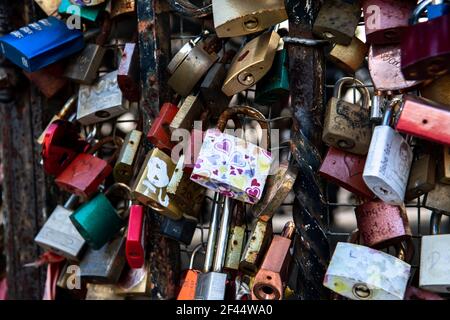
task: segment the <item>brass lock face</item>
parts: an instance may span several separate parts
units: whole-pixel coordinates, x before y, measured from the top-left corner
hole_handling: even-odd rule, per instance
[[[123,144],[117,161],[114,167],[113,174],[115,182],[121,182],[127,184],[129,183],[133,175],[134,165],[138,151],[141,139],[143,133],[138,130],[131,130],[126,136]]]
[[[61,0],[35,0],[35,1],[44,12],[49,16],[50,16],[57,12],[58,10],[58,8],[61,2]]]
[[[202,102],[199,96],[193,95],[189,95],[182,103],[177,113],[170,124],[170,129],[172,132],[178,129],[184,129],[190,131],[193,125],[195,120],[199,120],[200,117],[204,109]]]
[[[95,44],[87,44],[86,46],[80,54],[72,59],[71,60],[65,71],[64,76],[70,79],[75,82],[83,84],[91,84],[97,77],[97,72],[99,68],[106,50],[102,46]]]
[[[221,90],[228,96],[232,96],[237,93],[247,89],[254,85],[258,81],[270,70],[280,41],[280,36],[275,32],[267,32],[248,42],[238,53],[233,60],[224,83]]]
[[[368,51],[368,46],[357,37],[353,37],[350,45],[346,46],[338,44],[334,45],[334,46],[329,55],[328,59],[332,62],[339,68],[343,70],[348,73],[353,74],[357,71],[364,61],[365,58]]]
[[[444,146],[443,149],[442,161],[440,163],[438,172],[439,180],[442,183],[446,184],[450,184],[450,147],[448,146]]]
[[[288,19],[283,0],[248,1],[232,0],[212,0],[214,25],[218,37],[235,37],[262,31],[276,24]]]

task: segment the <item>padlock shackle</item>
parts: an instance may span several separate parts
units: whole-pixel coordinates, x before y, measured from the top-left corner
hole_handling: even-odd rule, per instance
[[[381,125],[384,126],[390,126],[390,122],[393,115],[394,108],[396,105],[401,103],[401,100],[398,99],[394,99],[388,104],[384,113],[383,118]]]
[[[218,229],[219,219],[220,212],[222,211],[222,204],[224,197],[219,194],[220,193],[215,193],[212,206],[210,225],[208,236],[207,245],[204,264],[203,272],[205,273],[210,272],[213,264],[214,254],[214,250],[215,248]]]
[[[203,243],[199,243],[194,249],[191,254],[189,266],[190,271],[191,270],[193,270],[194,260],[196,255],[203,247]]]
[[[429,5],[434,4],[433,2],[435,1],[431,0],[423,0],[417,5],[412,14],[410,20],[410,25],[412,25],[417,24],[421,14],[424,12]]]
[[[94,154],[102,147],[106,144],[112,142],[116,147],[116,149],[113,155],[107,160],[104,161],[106,161],[110,164],[116,160],[117,160],[121,147],[123,143],[123,139],[119,137],[115,136],[109,136],[102,139],[95,144],[89,149],[87,153],[92,155]]]
[[[78,98],[78,94],[74,94],[66,101],[61,109],[58,113],[57,116],[64,119],[72,110]]]
[[[262,113],[254,108],[247,106],[235,106],[225,110],[220,116],[217,123],[217,129],[222,132],[225,130],[228,120],[232,119],[234,115],[235,116],[239,115],[245,115],[251,118],[259,123],[262,129],[267,131],[267,143],[266,145],[269,150],[271,144],[270,137],[270,126],[268,122]]]
[[[292,221],[288,221],[285,225],[282,231],[281,236],[288,239],[292,240],[295,234],[296,227],[294,222]]]
[[[124,189],[126,192],[128,196],[128,201],[126,201],[127,205],[124,210],[125,213],[128,213],[122,216],[118,215],[120,218],[125,219],[128,217],[129,213],[129,208],[130,210],[133,200],[132,191],[130,187],[129,186],[125,184],[120,182],[116,182],[107,189],[104,193],[104,194],[107,198],[111,193],[112,192],[117,190],[118,189]]]
[[[72,194],[66,201],[63,206],[65,209],[69,209],[69,210],[73,208],[78,204],[80,197],[74,194]]]
[[[222,272],[222,268],[223,268],[227,245],[229,230],[231,215],[231,201],[232,201],[229,197],[225,197],[224,202],[224,206],[221,219],[220,226],[217,243],[213,267],[213,272],[218,272],[218,273]]]
[[[342,91],[345,84],[350,86],[355,84],[355,83],[359,85],[355,88],[359,91],[361,95],[363,100],[362,107],[369,110],[370,93],[368,89],[364,84],[363,82],[358,79],[350,77],[343,77],[337,81],[334,87],[333,95],[336,99],[340,100],[342,95]]]
[[[432,235],[436,235],[440,234],[440,228],[442,217],[442,213],[438,211],[432,211],[431,217],[430,220],[430,234]]]

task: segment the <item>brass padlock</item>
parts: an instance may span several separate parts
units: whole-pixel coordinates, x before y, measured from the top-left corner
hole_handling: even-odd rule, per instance
[[[35,1],[44,12],[49,16],[54,15],[58,10],[61,0],[35,0]]]
[[[212,0],[213,9],[214,27],[218,37],[235,37],[262,31],[276,24],[288,19],[283,0],[248,1],[232,0]]]
[[[368,47],[365,43],[355,36],[354,36],[348,46],[337,44],[334,45],[333,48],[329,54],[328,59],[332,62],[339,68],[343,70],[348,73],[353,74],[357,71],[364,61],[368,51]]]
[[[412,200],[417,198],[429,192],[433,189],[435,185],[436,169],[436,159],[432,152],[423,152],[415,150],[415,154],[411,168],[409,178],[408,184],[406,190],[405,196],[405,200]]]
[[[133,171],[138,152],[141,139],[143,133],[138,130],[131,130],[126,136],[117,160],[113,170],[113,174],[115,182],[121,182],[127,184],[129,183],[133,175]]]
[[[103,284],[87,283],[86,288],[87,286],[87,291],[86,295],[85,300],[123,300],[126,298],[123,296],[119,296],[121,295],[116,294],[115,289],[116,291],[116,286],[111,284]]]
[[[172,132],[178,129],[184,129],[190,131],[193,125],[195,120],[199,120],[200,116],[204,110],[202,102],[198,95],[189,95],[182,103],[177,113],[170,124],[170,129]]]
[[[184,97],[188,96],[198,82],[207,72],[218,59],[217,53],[211,51],[211,53],[204,49],[204,43],[200,37],[185,44],[177,54],[173,58],[168,65],[167,69],[171,75],[168,81],[168,85],[177,93]]]
[[[86,46],[80,54],[71,59],[64,73],[64,76],[75,82],[87,85],[91,84],[97,77],[97,72],[103,59],[103,57],[106,51],[101,45],[89,43]]]
[[[271,31],[273,32],[267,32],[257,37],[246,44],[237,54],[233,60],[222,88],[222,90],[227,96],[231,96],[235,94],[251,87],[267,73],[270,69],[274,60],[276,52],[280,42],[280,37],[277,32]]]
[[[450,185],[444,184],[437,182],[434,189],[427,194],[424,201],[424,206],[429,209],[441,212],[445,214],[450,215],[450,196],[449,198],[450,190]]]
[[[446,105],[450,105],[450,74],[434,79],[431,83],[425,85],[420,90],[422,97],[432,100],[438,103]]]
[[[446,184],[450,184],[450,147],[448,146],[443,146],[442,148],[443,150],[441,158],[441,160],[439,163],[438,169],[437,173],[439,182]]]
[[[346,45],[350,44],[361,16],[361,7],[359,1],[351,0],[350,1],[344,0],[328,0],[323,3],[313,26],[313,33],[319,37],[326,39],[339,44]]]
[[[146,263],[140,268],[130,268],[126,267],[121,276],[118,282],[115,286],[114,290],[115,294],[122,296],[144,296],[148,294],[151,288],[151,281],[150,264]]]
[[[235,201],[235,205],[234,212],[232,223],[228,240],[227,249],[225,256],[224,269],[227,270],[238,270],[242,252],[244,242],[245,234],[245,222],[244,224],[245,207],[244,203]]]
[[[203,81],[200,86],[199,94],[204,106],[208,109],[210,113],[213,118],[218,118],[223,111],[229,106],[230,98],[222,92],[221,87],[225,79],[226,75],[226,69],[223,63],[218,62],[209,70]]]
[[[128,14],[133,14],[135,11],[135,0],[116,0],[111,2],[111,9],[110,18],[114,18],[121,15]]]
[[[328,104],[325,116],[323,133],[322,138],[324,142],[331,146],[353,153],[361,155],[367,154],[371,139],[372,132],[370,122],[370,112],[369,108],[370,94],[368,90],[360,80],[348,77],[341,79],[336,83],[333,96],[330,100]],[[358,90],[362,96],[362,106],[344,101],[341,97],[343,88],[345,84],[358,84]]]
[[[118,72],[117,70],[100,77],[99,80],[93,85],[80,85],[79,91],[77,115],[77,119],[81,124],[86,125],[102,122],[127,112],[129,108],[129,102],[125,100],[119,87],[118,88],[117,77]]]
[[[239,264],[239,270],[243,273],[251,276],[255,275],[265,254],[265,252],[271,240],[272,236],[272,221],[265,222],[260,220],[257,220],[253,227],[242,255],[241,260]]]
[[[173,162],[171,158],[158,148],[155,148],[147,154],[140,171],[136,179],[133,189],[133,194],[136,200],[147,206],[172,219],[177,220],[183,217],[183,212],[177,203],[171,199],[167,193],[167,188],[174,173],[176,165]]]

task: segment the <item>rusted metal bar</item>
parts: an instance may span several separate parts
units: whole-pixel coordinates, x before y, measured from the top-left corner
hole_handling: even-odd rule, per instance
[[[294,186],[296,196],[293,209],[293,214],[298,234],[294,247],[294,258],[298,272],[295,291],[299,298],[304,300],[315,299],[324,299],[328,297],[328,292],[322,285],[323,278],[329,258],[329,245],[323,225],[327,212],[326,202],[320,181],[316,173],[318,169],[322,145],[321,137],[322,133],[324,110],[325,68],[323,48],[319,46],[311,46],[306,43],[285,44],[288,48],[289,56],[291,95],[291,104],[293,108],[295,122],[293,135],[297,146],[293,153],[299,167],[299,176]],[[286,0],[286,7],[289,19],[289,36],[307,39],[313,39],[311,30],[315,18],[320,8],[322,1],[305,0]]]

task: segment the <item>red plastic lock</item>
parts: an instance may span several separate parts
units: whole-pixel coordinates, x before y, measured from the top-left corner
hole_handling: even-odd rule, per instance
[[[171,134],[169,126],[179,110],[177,106],[171,103],[164,103],[161,109],[158,117],[156,118],[147,135],[147,139],[156,147],[164,151],[169,152],[173,148],[174,144],[171,140]]]
[[[136,269],[141,268],[144,264],[145,257],[144,242],[145,231],[144,228],[145,224],[144,215],[144,211],[143,206],[139,205],[132,205],[130,209],[129,220],[126,243],[126,256],[129,266]]]

